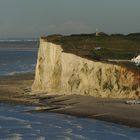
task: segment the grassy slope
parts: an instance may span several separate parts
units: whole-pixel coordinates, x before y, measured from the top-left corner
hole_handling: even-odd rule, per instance
[[[82,50],[86,52],[87,51],[89,51],[91,56],[95,57],[99,57],[101,59],[131,59],[135,54],[140,53],[140,38],[136,38],[125,36],[121,37],[123,36],[99,36],[98,37],[92,36],[72,36],[70,37],[64,37],[63,36],[62,41],[67,51],[67,49],[71,49],[75,50],[77,49],[81,51]],[[100,50],[96,50],[94,49],[98,47],[102,48]]]
[[[140,54],[140,34],[136,34],[124,35],[110,35],[102,34],[99,36],[95,36],[95,34],[83,34],[79,35],[74,35],[68,36],[54,35],[46,37],[43,37],[43,39],[48,39],[46,40],[57,44],[61,44],[61,45],[63,48],[64,52],[74,53],[74,54],[94,60],[101,60],[112,59],[131,60],[136,54]],[[127,65],[127,67],[134,67],[137,69],[134,64],[120,63],[119,64]],[[97,49],[98,47],[102,48],[98,50]]]

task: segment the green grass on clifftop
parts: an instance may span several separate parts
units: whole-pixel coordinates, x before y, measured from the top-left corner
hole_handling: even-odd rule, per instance
[[[62,46],[65,52],[69,52],[77,54],[77,55],[89,57],[95,59],[120,59],[129,60],[133,58],[136,54],[140,54],[140,33],[136,33],[127,35],[117,34],[108,35],[104,33],[100,33],[99,36],[95,36],[95,34],[87,34],[73,35],[67,36],[57,35],[53,35],[46,37],[47,40],[54,43],[59,44]]]

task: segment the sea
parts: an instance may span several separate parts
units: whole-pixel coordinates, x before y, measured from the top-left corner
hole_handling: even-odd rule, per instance
[[[130,128],[130,127],[98,120],[86,118],[82,118],[66,115],[54,113],[44,112],[39,112],[31,111],[37,109],[34,106],[20,105],[0,103],[0,140],[140,140],[140,129],[136,128]],[[37,58],[37,54],[39,43],[38,39],[21,39],[19,40],[0,40],[0,76],[8,75],[12,75],[20,73],[34,72]]]

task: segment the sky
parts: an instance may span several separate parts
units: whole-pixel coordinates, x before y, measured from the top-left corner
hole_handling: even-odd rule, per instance
[[[44,35],[57,34],[61,34],[66,35],[70,34],[89,33],[93,33],[96,31],[96,27],[100,31],[110,34],[113,33],[121,33],[126,34],[136,32],[140,32],[140,0],[0,0],[0,38],[33,38],[39,37]]]

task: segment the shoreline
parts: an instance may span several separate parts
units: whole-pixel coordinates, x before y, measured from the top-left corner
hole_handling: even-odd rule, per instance
[[[4,76],[0,76],[0,103],[2,102],[7,103],[22,104],[33,105],[37,105],[41,104],[39,103],[39,99],[36,98],[32,96],[28,95],[28,93],[29,93],[31,89],[30,88],[32,84],[34,76],[34,73],[20,73],[22,74],[8,75]]]
[[[48,95],[44,94],[36,95],[32,95],[30,94],[31,88],[30,88],[33,82],[34,77],[34,73],[27,73],[25,74],[18,74],[10,76],[0,76],[0,103],[8,103],[17,104],[34,105],[40,108],[37,109],[39,110],[33,110],[36,111],[45,111],[64,114],[75,116],[79,117],[92,118],[104,121],[111,122],[123,125],[126,125],[130,127],[135,127],[140,128],[140,105],[136,104],[137,105],[131,105],[125,104],[126,99],[120,99],[100,98],[96,98],[91,96],[69,95]]]
[[[48,110],[51,112],[65,114],[80,117],[87,118],[91,118],[104,121],[110,122],[122,125],[127,125],[125,126],[140,128],[140,110],[139,105],[131,105],[125,104],[125,100],[123,99],[113,99],[101,98],[97,98],[89,96],[70,95],[68,96],[62,96],[50,97],[47,99],[43,99],[43,102],[47,104],[53,108]],[[45,111],[45,110],[46,109],[42,110]]]

